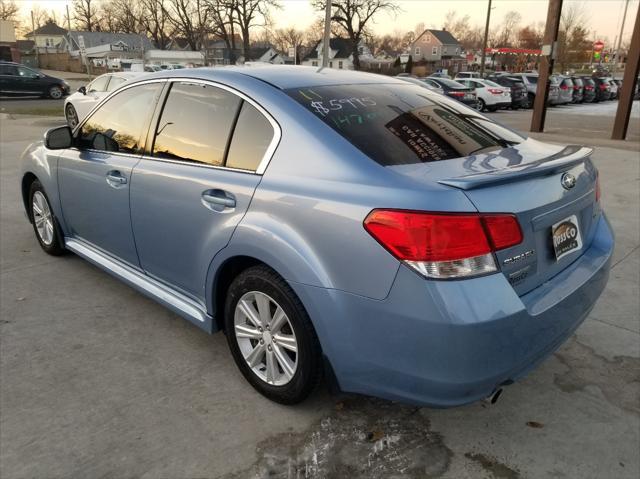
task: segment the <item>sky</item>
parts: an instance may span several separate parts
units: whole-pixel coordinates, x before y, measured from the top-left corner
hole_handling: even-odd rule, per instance
[[[427,27],[441,28],[448,11],[453,10],[460,16],[470,14],[472,24],[484,25],[488,0],[399,0],[396,2],[402,10],[394,17],[382,12],[375,20],[374,31],[378,34],[392,33],[396,29],[404,31],[413,30],[418,23],[423,22]],[[598,39],[613,42],[619,32],[625,0],[564,0],[565,5],[575,2],[585,4],[588,18],[588,26]],[[548,5],[548,0],[493,0],[492,25],[500,24],[505,13],[512,10],[518,11],[522,15],[523,24],[545,22]],[[322,14],[313,10],[310,0],[280,0],[283,9],[272,14],[277,28],[293,26],[303,30]],[[61,19],[67,3],[71,6],[71,0],[16,0],[23,8],[23,15],[27,15],[34,4],[48,10],[53,8]],[[629,41],[640,0],[630,0],[623,37],[623,41]]]

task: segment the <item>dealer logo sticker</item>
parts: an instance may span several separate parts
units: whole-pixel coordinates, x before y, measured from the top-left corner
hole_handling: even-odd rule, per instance
[[[578,222],[576,215],[573,215],[552,226],[552,233],[553,243],[556,259],[557,260],[574,251],[582,248],[582,244]]]

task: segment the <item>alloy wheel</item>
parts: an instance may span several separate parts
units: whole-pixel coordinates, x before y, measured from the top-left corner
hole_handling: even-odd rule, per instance
[[[58,99],[62,98],[63,94],[62,90],[59,87],[55,86],[49,89],[49,96],[53,99]]]
[[[54,237],[54,226],[52,214],[46,198],[41,191],[37,191],[33,194],[32,203],[32,207],[33,219],[39,238],[46,246],[50,246],[52,244]]]
[[[250,291],[243,295],[239,300],[235,308],[234,319],[235,338],[244,359],[255,375],[263,381],[270,385],[281,386],[285,385],[291,381],[298,367],[298,343],[290,321],[286,314],[277,302],[267,295],[257,291]]]

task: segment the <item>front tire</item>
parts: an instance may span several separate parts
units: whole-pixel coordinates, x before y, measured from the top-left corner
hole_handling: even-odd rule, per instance
[[[321,349],[313,326],[300,300],[286,282],[267,266],[256,266],[246,270],[235,278],[229,288],[225,304],[225,324],[227,340],[236,364],[249,383],[259,392],[273,401],[284,404],[296,404],[308,397],[318,384],[322,373]]]
[[[29,193],[30,216],[36,237],[42,249],[48,254],[55,256],[63,255],[65,251],[57,221],[50,206],[49,200],[40,182],[36,179],[31,185]]]
[[[69,103],[66,107],[65,110],[65,114],[67,122],[67,123],[72,130],[77,126],[79,121],[78,117],[77,112],[72,104]]]
[[[58,86],[53,85],[55,86],[50,87],[48,91],[48,96],[52,99],[61,99],[63,96],[63,90]]]

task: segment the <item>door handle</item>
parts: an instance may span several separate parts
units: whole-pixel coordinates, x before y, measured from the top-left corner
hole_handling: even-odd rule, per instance
[[[127,179],[120,171],[114,170],[116,171],[111,171],[107,173],[106,178],[107,183],[111,186],[117,188],[126,184],[127,184]]]
[[[202,193],[202,200],[204,205],[209,208],[213,208],[215,211],[219,211],[225,208],[235,208],[236,204],[236,201],[233,195],[222,190],[217,189],[215,190],[208,190]]]

